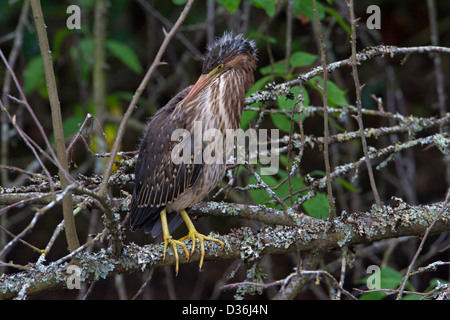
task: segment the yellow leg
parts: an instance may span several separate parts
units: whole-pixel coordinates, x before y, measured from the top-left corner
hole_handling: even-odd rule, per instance
[[[189,231],[188,235],[180,239],[180,241],[182,241],[188,238],[192,238],[192,248],[191,253],[192,255],[195,250],[196,243],[196,239],[198,239],[200,244],[201,254],[201,256],[199,266],[200,270],[202,268],[205,253],[204,246],[204,240],[212,241],[216,242],[221,245],[222,249],[224,247],[224,243],[221,241],[217,239],[211,238],[199,233],[196,229],[188,215],[186,211],[181,209],[180,214],[181,214],[183,219],[186,224]]]
[[[179,266],[179,262],[178,253],[176,245],[178,245],[182,247],[185,253],[186,257],[186,259],[189,259],[189,254],[186,246],[182,241],[176,240],[173,239],[169,232],[166,213],[166,209],[163,209],[160,213],[163,235],[164,243],[163,260],[165,260],[166,252],[168,243],[170,243],[172,246],[176,262],[175,270],[176,274],[178,274]]]

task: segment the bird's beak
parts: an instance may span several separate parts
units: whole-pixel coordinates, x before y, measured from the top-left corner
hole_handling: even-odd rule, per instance
[[[187,96],[184,101],[184,105],[187,105],[201,90],[211,83],[213,76],[210,74],[202,74],[199,78],[196,83]]]

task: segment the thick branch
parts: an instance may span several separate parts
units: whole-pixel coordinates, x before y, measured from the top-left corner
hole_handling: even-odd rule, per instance
[[[216,236],[226,244],[224,251],[214,242],[205,242],[206,260],[220,260],[241,259],[248,262],[257,260],[267,254],[292,252],[298,250],[305,253],[319,251],[324,253],[334,249],[386,239],[405,236],[422,236],[437,215],[442,211],[431,232],[436,233],[450,231],[450,212],[448,208],[443,209],[443,202],[427,205],[411,206],[400,201],[396,207],[385,206],[382,211],[375,209],[371,211],[346,215],[334,219],[333,223],[304,215],[293,224],[296,226],[268,226],[258,232],[246,227],[233,229],[228,235]],[[149,244],[141,247],[132,243],[124,245],[121,256],[116,260],[112,253],[104,250],[94,253],[83,252],[77,255],[82,271],[80,281],[85,282],[103,279],[118,273],[125,273],[174,264],[173,254],[169,251],[163,262],[163,244]],[[65,288],[68,275],[66,271],[68,264],[51,263],[46,266],[31,266],[29,271],[0,276],[0,299],[16,297],[21,289],[26,287],[26,294],[30,295],[50,289]],[[193,213],[200,215],[215,215],[262,219],[265,215],[276,218],[282,217],[285,213],[261,206],[229,205],[221,203],[207,203],[202,207],[195,207]],[[180,263],[194,262],[200,259],[198,247],[188,262],[180,251]]]

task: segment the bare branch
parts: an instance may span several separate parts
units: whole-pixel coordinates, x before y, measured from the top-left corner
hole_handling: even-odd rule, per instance
[[[430,233],[431,230],[435,224],[440,218],[447,209],[448,211],[448,203],[450,199],[450,189],[448,189],[447,194],[441,209],[439,211],[430,224],[427,228],[424,235],[414,256],[410,264],[409,265],[406,273],[399,288],[399,291],[397,295],[397,300],[401,299],[402,298],[404,289],[410,275],[412,271],[412,269],[419,255],[422,250],[424,243]]]
[[[381,56],[382,57],[387,56],[392,58],[397,55],[405,55],[421,53],[441,53],[450,54],[450,48],[438,46],[397,47],[393,46],[379,45],[379,46],[367,48],[356,54],[356,64],[358,65],[373,58]],[[322,66],[318,66],[306,74],[301,74],[297,79],[279,84],[269,84],[266,86],[266,90],[254,93],[246,99],[246,104],[249,105],[261,101],[275,101],[282,95],[286,95],[290,88],[301,83],[304,83],[317,76],[323,73],[324,68]],[[348,58],[340,61],[331,63],[327,65],[326,70],[328,73],[338,69],[351,66],[352,58]]]
[[[69,181],[66,177],[66,172],[68,172],[68,163],[63,130],[60,104],[57,90],[56,81],[54,73],[50,48],[48,41],[41,5],[39,0],[31,0],[31,5],[38,36],[40,49],[43,62],[47,88],[50,102],[53,126],[55,138],[57,157],[61,166],[59,169],[59,174],[62,188],[66,188],[69,184]],[[69,250],[73,251],[80,246],[73,215],[72,199],[70,191],[63,197],[63,214],[65,222],[65,229]]]
[[[228,260],[241,259],[248,262],[257,259],[263,255],[278,253],[295,252],[298,248],[304,254],[309,253],[320,256],[319,251],[323,253],[346,246],[352,246],[395,237],[411,236],[423,233],[430,227],[430,233],[450,231],[450,211],[444,202],[439,202],[428,205],[410,206],[401,201],[396,207],[386,206],[381,210],[376,208],[371,211],[352,214],[333,219],[333,232],[330,232],[331,223],[327,221],[305,216],[297,222],[297,226],[267,226],[257,233],[246,227],[235,229],[228,235],[214,236],[225,243],[225,249],[221,249],[219,245],[213,242],[205,243],[205,260]],[[103,250],[93,253],[82,251],[74,256],[80,261],[82,271],[81,278],[84,283],[104,279],[118,273],[130,272],[175,264],[174,256],[170,252],[163,260],[163,243],[141,246],[131,243],[124,246],[122,254],[116,259],[110,251]],[[45,266],[33,267],[27,272],[5,275],[0,278],[0,299],[9,298],[18,295],[24,286],[27,296],[46,290],[66,287],[67,278],[66,269],[69,264],[53,262]],[[200,260],[200,253],[197,249],[187,262],[180,251],[180,263],[195,262]],[[272,210],[259,206],[259,211],[245,210],[241,212],[255,212],[261,216],[265,214],[274,214]],[[236,216],[236,212],[228,212],[224,210],[222,214]],[[218,214],[218,210],[211,210],[211,215]],[[205,210],[201,214],[210,215],[209,211]],[[186,244],[190,251],[191,242]],[[285,213],[277,212],[280,216]]]
[[[329,130],[328,110],[327,107],[328,103],[327,86],[327,79],[328,73],[323,71],[323,88],[321,89],[323,94],[324,120],[324,152],[323,152],[325,164],[327,196],[330,209],[329,216],[332,220],[334,216],[335,206],[333,196],[330,173],[331,169],[330,169],[329,146],[328,142]],[[321,64],[324,71],[327,67],[326,57],[325,50],[325,43],[323,37],[322,28],[319,17],[317,9],[317,5],[316,0],[313,1],[314,9],[314,13],[319,35]]]
[[[359,80],[357,67],[356,50],[356,21],[354,13],[353,0],[349,0],[348,2],[350,14],[351,26],[352,33],[351,42],[352,53],[351,64],[354,81],[355,85],[356,95],[356,104],[358,111],[358,116],[356,117],[360,130],[360,135],[363,151],[364,152],[369,179],[372,190],[374,196],[375,202],[378,206],[382,205],[378,192],[370,160],[368,148],[366,138],[364,134],[364,126],[362,117],[361,94],[361,86]]]

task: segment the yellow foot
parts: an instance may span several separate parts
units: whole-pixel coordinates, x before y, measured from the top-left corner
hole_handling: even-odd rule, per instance
[[[183,242],[176,240],[173,239],[170,234],[167,222],[166,209],[163,209],[160,213],[163,234],[164,244],[163,256],[163,260],[165,260],[166,253],[168,244],[169,242],[172,246],[173,250],[176,264],[175,269],[176,274],[178,274],[179,266],[179,261],[177,248],[176,246],[178,245],[182,247],[185,253],[186,257],[186,259],[189,259],[189,253],[186,246]]]
[[[189,259],[189,254],[186,245],[181,241],[173,239],[169,236],[170,237],[164,238],[164,243],[163,260],[165,260],[166,252],[168,244],[169,242],[172,246],[176,263],[175,265],[175,269],[176,275],[178,274],[179,266],[179,260],[177,248],[176,246],[178,245],[182,247],[185,253],[186,257],[186,259]]]
[[[199,269],[201,269],[203,264],[205,252],[204,246],[204,242],[205,240],[209,241],[213,241],[219,244],[222,248],[223,250],[225,244],[221,241],[217,239],[205,236],[206,235],[200,234],[194,227],[193,231],[192,229],[190,230],[188,235],[180,239],[180,241],[183,241],[188,238],[191,238],[192,242],[192,245],[191,256],[195,250],[196,244],[196,240],[198,239],[200,244],[201,256],[199,265]]]

